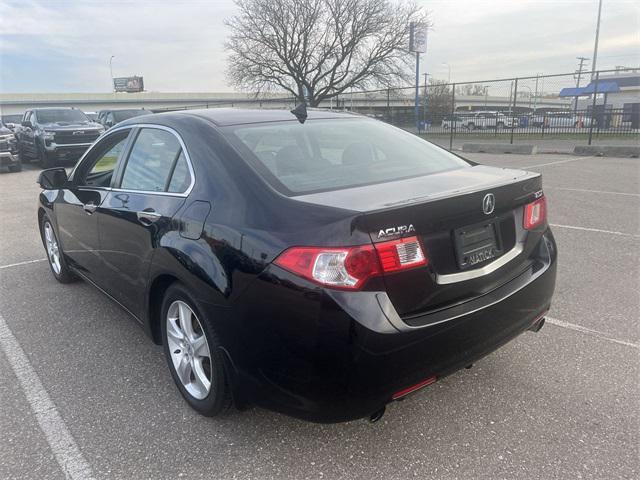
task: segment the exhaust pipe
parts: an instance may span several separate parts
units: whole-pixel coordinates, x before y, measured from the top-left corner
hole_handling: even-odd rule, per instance
[[[382,407],[382,408],[373,413],[369,418],[369,422],[371,423],[375,423],[379,421],[383,416],[386,410],[386,407]]]
[[[545,318],[543,317],[531,326],[528,330],[533,332],[535,333],[539,332],[544,325],[545,323]]]

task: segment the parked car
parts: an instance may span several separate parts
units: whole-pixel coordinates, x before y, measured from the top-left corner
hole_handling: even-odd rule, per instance
[[[64,284],[77,276],[98,287],[137,319],[156,343],[162,344],[171,374],[184,399],[200,414],[217,415],[233,402],[241,408],[250,403],[316,422],[336,422],[365,417],[379,419],[387,403],[398,400],[483,357],[526,330],[539,330],[552,300],[556,273],[556,245],[548,223],[540,173],[476,165],[406,132],[362,115],[298,108],[294,111],[218,109],[185,111],[132,118],[111,129],[92,146],[68,176],[62,167],[41,172],[38,221],[53,277]]]
[[[18,152],[17,141],[14,133],[1,122],[0,123],[0,167],[7,167],[10,172],[19,172],[22,168],[21,161]]]
[[[455,115],[453,116],[445,116],[442,122],[441,127],[447,130],[452,128],[459,129],[463,127],[463,117]]]
[[[108,129],[112,127],[118,123],[131,118],[144,115],[148,115],[152,113],[151,111],[143,109],[122,109],[118,110],[104,110],[100,112],[100,121],[104,127]]]
[[[35,160],[45,167],[50,167],[63,160],[77,160],[104,131],[104,127],[97,123],[91,122],[83,112],[74,108],[39,108],[26,111],[22,120],[21,126],[16,132],[20,154],[23,161]]]
[[[95,112],[84,112],[88,119],[93,122],[97,122],[97,120],[98,114]]]
[[[12,131],[15,131],[17,126],[20,124],[22,118],[22,114],[11,114],[7,115],[1,115],[1,123],[7,128]]]
[[[513,126],[518,127],[518,120],[508,116],[500,112],[490,111],[479,111],[471,114],[466,114],[460,118],[462,118],[462,126],[469,130],[482,129],[498,129],[507,127],[510,128]]]
[[[544,126],[545,128],[574,127],[580,128],[581,127],[590,127],[591,123],[591,117],[583,115],[576,115],[572,113],[562,113],[553,112],[553,113],[539,114],[533,115],[531,122],[533,126],[540,127]]]

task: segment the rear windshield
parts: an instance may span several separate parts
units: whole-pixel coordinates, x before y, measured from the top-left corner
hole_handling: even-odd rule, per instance
[[[148,112],[143,109],[138,110],[126,110],[114,111],[113,114],[115,121],[119,122],[131,118],[138,116],[144,115]]]
[[[378,121],[358,118],[352,119],[310,120],[303,125],[296,121],[233,126],[226,129],[228,137],[250,163],[277,189],[286,194],[291,195],[341,189],[414,177],[470,166],[466,161],[412,134]]]

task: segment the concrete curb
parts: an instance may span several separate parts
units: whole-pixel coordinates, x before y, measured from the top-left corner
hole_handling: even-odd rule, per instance
[[[574,154],[584,156],[597,156],[620,157],[633,157],[637,158],[640,157],[640,145],[625,145],[615,146],[593,145],[574,146]]]
[[[511,154],[517,154],[532,155],[537,153],[537,146],[529,144],[514,144],[492,143],[465,143],[462,147],[462,152],[473,153]]]

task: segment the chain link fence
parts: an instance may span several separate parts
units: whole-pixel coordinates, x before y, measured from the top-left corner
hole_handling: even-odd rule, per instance
[[[349,93],[341,96],[334,103],[337,108],[356,112],[382,120],[422,136],[451,149],[456,141],[482,141],[513,142],[544,140],[564,140],[591,144],[594,140],[622,138],[637,143],[640,132],[640,69],[618,69],[608,71],[582,72],[578,81],[576,74],[566,74],[454,83],[432,80],[418,88],[418,105],[416,109],[416,88],[411,87]]]
[[[433,79],[418,87],[417,93],[415,86],[364,91],[350,91],[325,101],[319,107],[328,109],[350,111],[381,120],[419,135],[450,149],[459,142],[548,142],[589,143],[604,139],[637,142],[640,134],[640,69],[624,69],[582,72],[579,79],[575,73],[449,83]],[[164,110],[230,107],[253,108],[293,108],[297,102],[296,97],[275,96],[187,105]]]

